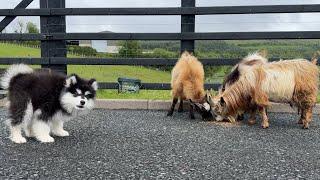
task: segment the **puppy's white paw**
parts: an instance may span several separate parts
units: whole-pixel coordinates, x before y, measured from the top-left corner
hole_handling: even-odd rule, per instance
[[[25,136],[29,138],[33,137],[35,136],[31,133],[27,133],[26,131]]]
[[[36,137],[40,142],[45,143],[49,143],[54,142],[54,138],[53,138],[50,136],[44,136],[42,137]]]
[[[69,132],[68,132],[64,130],[58,130],[60,131],[52,132],[52,133],[57,136],[62,137],[64,137],[69,136]]]
[[[10,137],[11,140],[15,143],[21,144],[22,143],[26,143],[27,142],[26,138],[25,138],[21,136],[20,137],[18,136],[13,136],[15,137]]]
[[[25,136],[31,138],[29,137],[34,137],[34,135],[30,129],[26,130],[25,128]]]

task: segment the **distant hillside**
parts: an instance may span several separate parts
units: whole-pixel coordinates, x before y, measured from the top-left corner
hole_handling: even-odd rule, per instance
[[[195,41],[195,49],[197,56],[201,57],[224,58],[240,58],[251,52],[256,51],[260,49],[264,49],[268,50],[269,57],[288,58],[293,58],[310,57],[316,51],[320,49],[320,40],[315,40],[247,40],[237,41],[233,40],[227,41],[208,40],[200,41]],[[162,48],[169,51],[179,52],[180,42],[176,41],[140,41],[142,49],[146,49],[151,50],[155,48]]]

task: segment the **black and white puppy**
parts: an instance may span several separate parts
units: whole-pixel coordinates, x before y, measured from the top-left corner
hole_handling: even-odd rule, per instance
[[[57,136],[69,136],[69,133],[63,129],[63,124],[67,121],[79,115],[85,114],[94,107],[94,100],[98,86],[95,79],[87,80],[81,78],[76,75],[67,76],[50,70],[41,70],[35,71],[27,65],[21,64],[17,64],[9,67],[1,79],[1,85],[3,89],[8,89],[8,98],[9,116],[8,125],[10,129],[10,139],[16,143],[25,143],[26,139],[21,135],[21,129],[23,129],[27,137],[34,137],[41,142],[54,142],[54,138],[50,136],[51,134]]]

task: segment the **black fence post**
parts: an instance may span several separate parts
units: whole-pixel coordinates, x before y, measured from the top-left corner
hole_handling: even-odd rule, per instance
[[[195,15],[181,15],[181,33],[186,32],[195,32]],[[180,50],[181,52],[185,51],[194,52],[195,42],[194,40],[181,40]],[[195,0],[181,0],[181,7],[195,7]]]
[[[47,34],[47,39],[50,39],[50,33],[66,33],[66,20],[65,16],[41,16],[40,19],[41,28],[41,33],[43,33]],[[45,58],[56,57],[66,57],[67,55],[67,51],[66,40],[52,40],[48,41],[44,40],[45,41],[41,41],[41,57]],[[40,0],[40,8],[65,8],[65,0]],[[51,66],[50,61],[48,65],[42,65],[42,68],[49,68],[53,70],[65,73],[67,73],[67,66],[64,64],[58,64],[52,65]]]

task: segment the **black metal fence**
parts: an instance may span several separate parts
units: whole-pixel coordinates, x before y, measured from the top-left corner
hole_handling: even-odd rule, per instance
[[[48,67],[60,71],[66,72],[68,64],[77,65],[156,65],[161,66],[174,65],[177,59],[152,58],[67,58],[66,40],[178,40],[181,42],[180,47],[181,52],[185,50],[194,51],[195,40],[242,40],[265,39],[320,39],[320,31],[260,32],[217,32],[195,33],[195,15],[202,15],[229,14],[248,14],[271,13],[301,13],[320,12],[320,5],[279,5],[257,6],[238,6],[216,7],[195,7],[195,0],[181,0],[181,7],[161,8],[65,8],[65,0],[40,0],[40,9],[24,9],[34,0],[22,0],[20,4],[14,9],[0,9],[0,16],[7,16],[0,23],[0,32],[17,16],[40,16],[41,34],[17,34],[13,33],[5,34],[0,34],[0,40],[17,40],[21,41],[32,40],[37,40],[41,41],[41,58],[0,58],[0,64],[12,64],[16,63],[35,64],[39,64],[43,67]],[[181,33],[66,33],[66,21],[65,16],[77,16],[80,15],[181,15]],[[240,59],[200,59],[205,66],[233,65],[237,63]],[[170,85],[166,83],[143,83],[141,88],[148,89],[170,89]],[[117,83],[100,82],[99,84],[101,89],[113,89],[117,88]],[[217,89],[220,84],[205,84],[206,88],[210,88]]]

